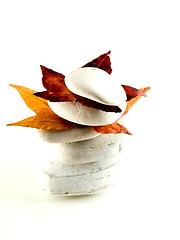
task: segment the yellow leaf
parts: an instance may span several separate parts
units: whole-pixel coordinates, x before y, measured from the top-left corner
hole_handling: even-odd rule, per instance
[[[47,101],[47,100],[37,97],[34,95],[32,95],[36,92],[33,90],[22,86],[10,84],[10,86],[16,89],[19,93],[27,106],[36,113],[37,113],[43,108],[49,108]]]
[[[52,112],[50,108],[43,108],[45,109],[41,109],[37,114],[37,115],[30,117],[20,121],[8,124],[7,126],[18,126],[35,128],[45,130],[59,130],[68,129],[72,128],[81,127],[80,125],[70,122],[64,119],[63,119]]]

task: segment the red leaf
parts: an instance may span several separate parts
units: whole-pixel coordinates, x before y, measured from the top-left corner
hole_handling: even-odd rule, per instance
[[[83,67],[94,67],[99,68],[105,71],[109,74],[111,74],[112,70],[111,67],[111,63],[109,55],[112,52],[110,51],[106,52],[108,53],[103,54],[91,61],[84,65]]]
[[[34,93],[34,95],[45,99],[53,102],[62,101],[76,101],[76,95],[69,90],[66,86],[64,80],[64,75],[60,73],[56,72],[51,69],[47,68],[46,67],[41,65],[42,74],[43,74],[42,80],[43,86],[48,90],[46,91]]]
[[[127,130],[124,126],[116,122],[115,123],[103,126],[97,126],[91,127],[97,132],[103,134],[107,134],[111,133],[115,134],[122,133],[132,135],[132,133]]]
[[[124,88],[124,89],[126,93],[127,97],[127,101],[128,101],[135,97],[140,96],[145,96],[146,98],[146,94],[140,90],[130,86],[124,85],[121,86]]]
[[[47,68],[44,66],[40,65],[42,72],[43,77],[42,78],[42,82],[44,87],[48,90],[62,91],[62,85],[64,82],[64,80],[65,76],[63,74],[56,72],[51,69]]]

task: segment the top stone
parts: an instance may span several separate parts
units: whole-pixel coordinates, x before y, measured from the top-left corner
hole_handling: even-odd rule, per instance
[[[126,94],[123,88],[120,83],[116,80],[111,79],[111,76],[106,72],[105,71],[98,68],[90,67],[83,67],[85,68],[80,68],[73,71],[68,75],[65,78],[65,83],[68,89],[72,92],[78,95],[95,101],[106,105],[117,106],[121,106],[126,100]]]

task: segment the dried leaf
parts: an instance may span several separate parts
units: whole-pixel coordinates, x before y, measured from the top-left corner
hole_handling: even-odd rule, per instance
[[[45,130],[61,130],[75,128],[80,127],[80,125],[70,122],[58,116],[49,108],[45,108],[40,110],[37,115],[30,117],[20,121],[8,124],[7,126],[18,126],[35,128]]]
[[[126,93],[127,97],[127,101],[128,101],[135,97],[139,95],[139,96],[143,96],[146,97],[146,94],[138,89],[135,88],[130,86],[124,85],[121,86],[124,88],[124,89]]]
[[[106,52],[108,53],[103,54],[91,61],[84,65],[83,67],[94,67],[99,68],[105,71],[110,74],[111,74],[112,70],[111,67],[111,63],[109,55],[110,55],[111,51]]]
[[[53,70],[46,67],[42,65],[40,65],[42,72],[42,82],[44,87],[48,90],[54,91],[52,90],[59,91],[63,91],[61,90],[62,88],[62,83],[64,83],[64,80],[65,76],[63,74],[56,72]]]
[[[33,95],[36,92],[33,90],[22,86],[10,84],[10,86],[16,89],[19,93],[28,107],[36,113],[37,113],[43,108],[48,108],[48,106],[47,101],[41,98],[39,98]]]
[[[103,126],[98,126],[92,127],[95,131],[101,134],[108,134],[112,133],[115,134],[122,133],[132,135],[132,133],[127,130],[124,126],[116,122],[115,123]]]
[[[135,97],[128,101],[127,102],[126,110],[124,111],[123,116],[128,113],[131,107],[140,99],[142,95],[139,95]],[[141,92],[145,94],[149,89],[150,91],[150,87],[147,87],[139,89],[140,91]]]
[[[47,68],[46,67],[41,65],[42,75],[43,75],[42,80],[43,85],[47,90],[48,91],[38,92],[34,93],[35,96],[40,97],[53,102],[57,102],[72,101],[70,102],[76,101],[77,97],[77,95],[76,95],[69,90],[66,86],[64,80],[64,75],[60,73],[56,72],[51,69]]]
[[[14,123],[7,124],[7,126],[20,126],[29,127],[47,130],[59,130],[78,127],[82,127],[80,125],[73,123],[70,122],[56,115],[50,108],[46,100],[39,98],[33,95],[36,92],[33,90],[22,86],[14,85],[10,84],[10,86],[14,87],[19,93],[28,107],[34,111],[37,115],[28,118]]]

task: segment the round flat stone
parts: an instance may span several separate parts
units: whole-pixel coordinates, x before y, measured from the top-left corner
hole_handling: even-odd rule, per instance
[[[47,130],[39,130],[38,128],[38,134],[40,137],[40,138],[49,143],[60,143],[77,142],[85,140],[94,138],[100,135],[99,133],[98,133],[90,127],[86,126],[79,128],[66,129],[62,130],[51,130],[53,131]]]

